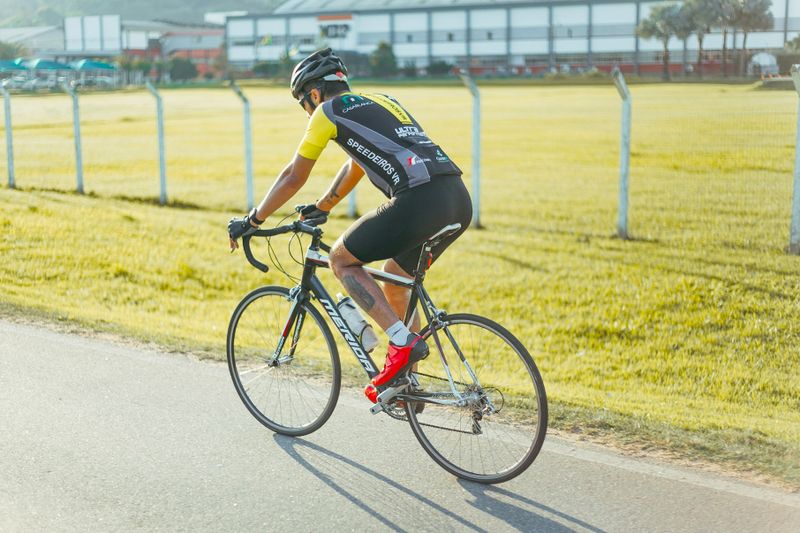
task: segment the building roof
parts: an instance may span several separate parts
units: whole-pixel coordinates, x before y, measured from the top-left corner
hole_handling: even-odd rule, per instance
[[[286,15],[320,13],[345,13],[395,10],[416,10],[432,8],[463,7],[491,7],[495,5],[522,4],[531,4],[533,0],[376,0],[288,0],[276,8],[273,13],[279,15]]]
[[[5,28],[0,29],[0,41],[10,43],[19,43],[53,31],[59,31],[62,29],[58,26],[37,26],[33,27]]]
[[[223,27],[217,24],[205,23],[185,23],[166,20],[133,20],[123,19],[121,22],[122,30],[133,31],[172,32],[182,30],[198,29],[207,30],[213,30],[218,29],[223,31]]]

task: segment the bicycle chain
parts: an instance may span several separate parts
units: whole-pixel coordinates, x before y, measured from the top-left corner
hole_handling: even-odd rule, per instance
[[[432,424],[420,422],[418,420],[418,425],[443,430],[471,435],[475,435],[477,433],[458,429],[449,428]],[[407,422],[408,420],[407,416],[394,413],[392,408],[392,411],[386,410],[385,411],[391,418]],[[425,377],[436,380],[448,382],[450,381],[445,378],[417,372],[416,375]],[[455,384],[465,386],[470,386],[467,384],[462,382],[454,381]]]

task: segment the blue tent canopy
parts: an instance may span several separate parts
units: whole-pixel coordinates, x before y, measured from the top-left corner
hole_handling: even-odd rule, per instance
[[[74,69],[80,71],[96,71],[100,70],[107,71],[114,71],[118,69],[110,64],[98,61],[88,59],[84,59],[72,64]]]
[[[25,67],[18,65],[15,61],[11,60],[0,60],[0,72],[7,71],[19,71],[26,70]]]
[[[72,70],[72,67],[66,64],[46,59],[35,59],[27,62],[27,68],[35,70],[48,70],[52,71],[65,70]]]

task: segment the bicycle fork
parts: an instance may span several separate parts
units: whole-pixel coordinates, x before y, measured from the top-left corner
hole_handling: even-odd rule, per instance
[[[291,290],[289,297],[292,301],[292,305],[280,338],[268,366],[277,366],[291,361],[294,357],[295,351],[297,347],[302,329],[306,316],[306,314],[302,307],[303,303],[302,299],[298,293]],[[280,357],[289,334],[293,330],[289,352],[285,357]]]

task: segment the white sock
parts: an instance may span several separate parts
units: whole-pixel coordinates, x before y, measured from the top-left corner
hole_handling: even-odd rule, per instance
[[[408,343],[408,339],[411,335],[410,331],[401,320],[398,321],[386,329],[386,334],[390,337],[390,341],[397,346],[404,346]]]

